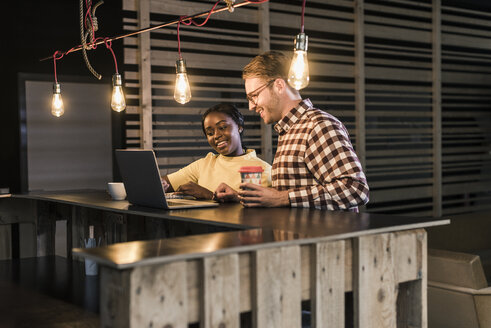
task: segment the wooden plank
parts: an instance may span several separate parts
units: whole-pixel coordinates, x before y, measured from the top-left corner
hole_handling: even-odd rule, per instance
[[[278,3],[272,2],[270,4],[272,11],[280,11],[286,13],[295,17],[296,18],[298,17],[300,12],[300,8],[299,4],[295,3],[290,4],[282,2]],[[306,20],[310,19],[309,15],[313,13],[317,16],[322,17],[333,16],[333,10],[330,10],[330,8],[323,8],[318,5],[326,5],[326,1],[320,1],[317,6],[313,9],[308,7],[316,1],[310,1],[307,5],[305,14],[306,16]],[[335,17],[337,18],[341,18],[344,20],[353,20],[353,15],[349,9],[352,9],[352,4],[347,1],[329,1],[328,5],[339,7],[343,7],[349,10],[336,12]],[[295,25],[293,22],[291,26],[299,26],[299,24]],[[319,27],[314,25],[314,27]]]
[[[54,217],[51,212],[50,203],[48,202],[38,201],[37,204],[37,256],[55,255],[55,228],[56,222]]]
[[[416,30],[412,30],[407,28],[403,28],[390,26],[371,24],[367,23],[365,26],[365,35],[370,38],[380,38],[390,40],[401,40],[415,42],[426,43],[431,44],[431,33],[426,31]]]
[[[345,288],[345,242],[342,240],[334,242],[322,242],[312,245],[312,263],[311,268],[312,276],[311,281],[312,327],[320,328],[321,327],[333,327],[344,328],[345,324],[345,320],[344,316],[345,310],[344,298]]]
[[[367,79],[387,79],[397,81],[411,81],[418,82],[416,81],[424,82],[428,82],[432,80],[431,71],[423,70],[417,70],[409,68],[403,68],[381,67],[375,67],[368,66],[366,69],[366,75]]]
[[[384,190],[377,190],[371,191],[372,198],[378,201],[389,201],[406,200],[404,201],[421,199],[432,196],[432,188],[430,185],[426,187],[419,187],[405,186],[400,188],[396,188]]]
[[[399,297],[397,301],[397,323],[398,327],[420,327],[424,328],[428,326],[427,308],[427,235],[425,230],[420,229],[407,232],[398,232],[394,234],[396,241],[396,252],[395,257],[397,260],[396,267],[398,277],[398,281],[410,280],[409,282],[399,285]]]
[[[12,245],[11,242],[11,224],[18,224],[19,232],[19,258],[36,257],[37,253],[37,201],[29,199],[19,199],[3,196],[6,198],[0,198],[0,226],[3,232],[1,233],[0,240],[0,244],[5,245],[0,247],[0,253],[4,253],[0,257],[6,259],[11,258]]]
[[[201,292],[203,287],[202,287],[201,260],[186,261],[186,270],[188,289],[187,293],[188,305],[188,322],[190,323],[199,321],[202,316],[201,312],[202,312],[200,304],[201,304],[202,300]],[[251,253],[240,253],[239,256],[239,265],[240,269],[239,272],[240,276],[239,280],[240,286],[240,312],[246,312],[251,310],[251,293],[252,293],[250,276],[251,266]]]
[[[165,327],[186,328],[188,315],[187,300],[186,262],[182,261],[162,265],[137,267],[131,272],[130,291],[130,327]]]
[[[127,270],[115,270],[101,265],[100,270],[100,286],[105,286],[100,289],[100,321],[101,327],[113,327],[130,328],[130,292],[129,288],[130,284],[130,275],[131,271]]]
[[[199,13],[208,11],[212,9],[214,2],[199,2],[195,1],[191,2],[185,1],[171,1],[151,0],[151,13],[160,13],[168,15],[172,14],[182,16],[190,16]],[[247,5],[249,10],[245,10],[242,8],[236,8],[232,14],[227,11],[224,11],[219,13],[213,14],[210,19],[217,20],[222,20],[235,22],[239,21],[244,22],[256,23],[257,17],[255,14],[254,10],[250,10],[249,8],[258,8],[254,5]],[[204,19],[204,17],[196,19],[200,24]],[[220,8],[221,6],[216,7]]]
[[[329,16],[320,18],[314,16],[310,16],[305,19],[305,31],[313,31],[318,30],[323,32],[327,31],[323,28],[328,27],[328,31],[332,33],[351,34],[353,31],[353,22],[346,20],[340,20]],[[301,16],[299,10],[296,15],[286,14],[279,12],[275,12],[274,15],[271,15],[271,25],[280,28],[290,28],[293,26],[298,27],[300,26]],[[310,10],[307,6],[306,11]]]
[[[363,168],[366,168],[366,145],[365,114],[365,96],[366,92],[365,87],[365,67],[364,20],[364,0],[355,0],[354,7],[354,24],[355,28],[354,32],[355,44],[355,97],[356,133],[357,137],[355,147],[358,157]]]
[[[151,77],[151,63],[152,59],[150,47],[150,33],[143,33],[138,35],[138,39],[139,41],[137,54],[140,76],[140,82],[141,88],[139,89],[140,97],[140,121],[142,122],[141,127],[141,147],[145,149],[153,149],[152,116],[152,97],[151,90],[152,86]],[[138,0],[138,16],[139,28],[142,29],[148,27],[150,23],[150,0]]]
[[[393,15],[400,15],[407,16],[409,21],[409,17],[414,18],[424,18],[431,19],[430,6],[426,6],[422,3],[418,3],[417,6],[421,9],[412,9],[405,7],[399,7],[395,6],[396,2],[392,1],[385,4],[387,5],[382,4],[366,3],[366,11],[371,11],[377,13],[385,13]],[[385,20],[379,20],[383,18],[378,16],[375,17],[371,16],[378,22],[385,22]],[[415,5],[409,1],[408,1],[404,4]],[[399,22],[400,24],[401,19],[397,20],[394,20],[395,23]],[[418,27],[420,26],[418,23]]]
[[[20,242],[19,249],[19,254],[20,258],[36,257],[37,251],[36,246],[36,224],[32,222],[26,223],[19,223],[19,238]]]
[[[458,34],[442,33],[442,43],[446,46],[450,46],[465,47],[475,49],[490,50],[491,46],[488,41],[489,37],[482,36],[478,36],[462,35]]]
[[[203,299],[202,307],[203,311],[202,318],[203,321],[201,326],[205,328],[220,327],[240,328],[239,283],[239,258],[237,253],[228,255],[203,258]]]
[[[270,19],[269,2],[263,4],[259,7],[258,11],[259,47],[259,52],[263,53],[270,50]],[[261,158],[265,161],[271,164],[273,160],[272,145],[272,128],[270,124],[265,124],[261,118],[260,122],[261,130]]]
[[[442,43],[441,36],[441,0],[432,0],[432,11],[432,37],[433,65],[432,70],[433,76],[432,80],[433,86],[432,90],[433,98],[432,104],[433,122],[433,132],[432,136],[433,142],[433,195],[433,217],[440,217],[442,214],[442,131],[442,92],[441,87],[442,83],[441,50]]]
[[[394,256],[395,260],[397,282],[404,282],[421,279],[425,274],[426,261],[424,261],[426,249],[426,232],[423,230],[413,230],[409,231],[404,231],[393,233],[393,237],[395,240]]]
[[[301,324],[301,281],[300,258],[300,250],[299,246],[289,246],[287,247],[275,248],[259,250],[254,253],[253,280],[254,292],[252,310],[255,327],[293,327],[298,328]]]
[[[394,238],[389,234],[380,234],[376,235],[364,236],[355,239],[353,271],[354,277],[354,303],[355,327],[362,328],[396,327],[397,319],[396,307],[397,297],[397,288],[396,273],[394,269],[395,261],[394,254],[395,248]]]
[[[491,78],[490,74],[485,74],[478,72],[462,72],[442,71],[442,80],[448,82],[475,85],[491,85]],[[480,44],[485,43],[484,41]]]
[[[12,258],[12,241],[11,224],[6,224],[4,225],[0,225],[0,260],[8,260]]]

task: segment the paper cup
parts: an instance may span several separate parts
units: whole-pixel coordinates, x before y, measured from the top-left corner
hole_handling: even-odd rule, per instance
[[[108,191],[111,196],[113,200],[124,200],[126,197],[126,193],[124,185],[122,182],[109,182],[107,185]]]
[[[242,183],[251,183],[259,185],[261,185],[262,172],[264,171],[262,167],[260,166],[244,166],[239,169],[239,171],[241,175],[241,179]]]

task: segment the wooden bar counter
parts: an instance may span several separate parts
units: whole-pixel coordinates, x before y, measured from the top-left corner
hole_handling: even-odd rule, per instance
[[[427,250],[426,227],[448,224],[449,220],[439,218],[427,219],[364,213],[352,213],[289,208],[257,209],[244,208],[238,204],[225,204],[215,208],[170,211],[131,206],[127,201],[113,201],[103,192],[73,192],[14,195],[12,201],[22,200],[37,206],[38,219],[44,215],[56,221],[55,208],[59,207],[67,216],[68,227],[67,241],[72,246],[74,255],[97,261],[100,266],[100,311],[101,327],[186,327],[190,323],[199,323],[203,327],[240,327],[240,313],[251,312],[253,327],[301,327],[302,301],[310,304],[312,327],[345,327],[345,292],[353,292],[354,327],[427,327]],[[79,240],[87,234],[88,224],[95,222],[94,216],[101,221],[109,221],[101,227],[107,231],[113,219],[121,223],[119,237],[107,241],[110,245],[89,249],[82,249]],[[131,231],[140,227],[130,222],[149,220],[158,231],[162,227],[163,234],[159,238],[139,237]],[[43,238],[43,234],[53,234],[39,228],[50,224],[38,225],[37,234],[38,248],[50,249],[38,241],[43,240],[50,244],[50,238]],[[183,230],[172,230],[173,226],[188,227]]]

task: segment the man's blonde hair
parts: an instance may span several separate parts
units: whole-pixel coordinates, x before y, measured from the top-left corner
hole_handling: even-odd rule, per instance
[[[242,75],[243,79],[252,78],[261,78],[265,80],[269,80],[273,79],[280,78],[286,81],[288,80],[288,73],[291,60],[288,56],[280,52],[276,51],[269,51],[264,53],[253,58],[243,69]]]

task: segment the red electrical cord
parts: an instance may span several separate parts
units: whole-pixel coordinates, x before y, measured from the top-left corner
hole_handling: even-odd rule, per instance
[[[57,60],[61,59],[64,55],[64,53],[62,53],[59,51],[55,51],[54,55],[53,53],[53,57],[54,71],[55,83],[58,83],[57,78],[56,61]],[[60,54],[60,55],[58,58],[57,55]]]
[[[210,10],[207,16],[204,21],[200,24],[196,23],[192,18],[188,22],[182,21],[188,17],[186,16],[181,16],[179,17],[179,21],[177,25],[177,29],[178,49],[179,59],[182,59],[180,45],[180,36],[179,32],[180,28],[180,23],[184,23],[183,24],[188,26],[192,24],[198,27],[200,27],[206,24],[210,17],[213,12],[213,11],[221,0],[218,0]]]
[[[93,26],[92,14],[90,14],[91,6],[88,5],[88,0],[85,0],[86,5],[87,9],[85,16],[84,23],[87,29],[87,16],[90,18],[92,34],[92,42],[88,44],[90,45],[92,49],[97,49],[97,43],[103,40],[105,44],[107,49],[111,50],[115,64],[116,73],[118,73],[117,62],[116,57],[112,48],[112,39],[99,37],[95,39],[95,32]],[[188,19],[188,22],[183,21],[188,17],[182,15],[177,23],[177,32],[178,42],[179,58],[181,59],[180,41],[180,37],[179,33],[180,23],[187,25],[193,24],[196,26],[200,27],[206,24],[218,4],[222,0],[218,0],[213,6],[202,23],[198,24],[192,19]],[[57,51],[53,54],[53,58],[55,81],[57,83],[56,61],[62,59],[66,55],[74,51],[81,50],[79,49],[83,46],[79,45],[72,48],[65,52]],[[251,0],[245,0],[244,2],[259,4],[264,3],[270,0],[259,0],[255,1]],[[305,4],[305,0],[303,0],[302,15],[302,33],[303,31],[303,20]]]
[[[112,41],[108,38],[106,37],[104,40],[106,47],[112,54],[114,60],[115,66],[115,73],[118,74],[118,69],[116,57],[113,50],[112,49]]]

